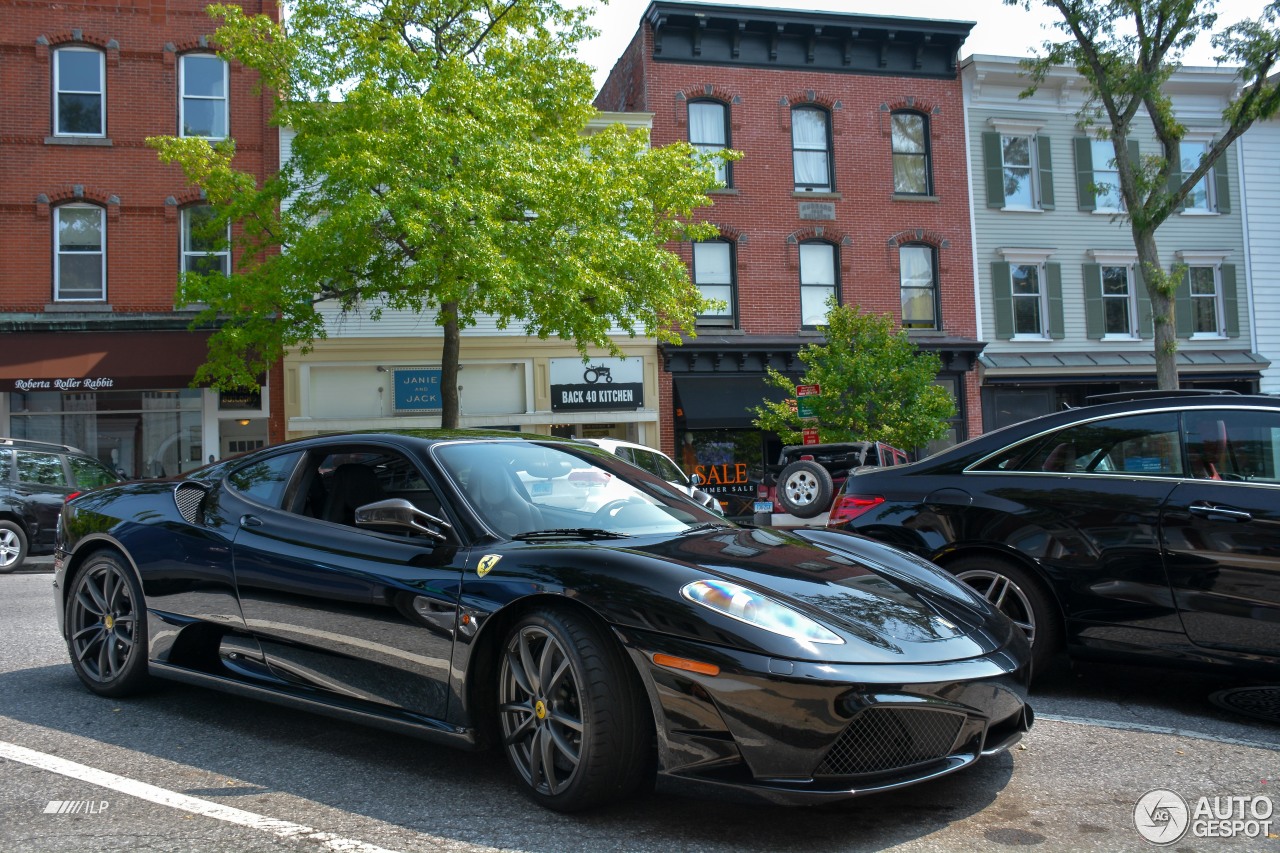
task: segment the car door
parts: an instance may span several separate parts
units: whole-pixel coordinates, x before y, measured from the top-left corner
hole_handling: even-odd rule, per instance
[[[405,497],[434,515],[440,511],[430,484],[409,457],[389,446],[331,446],[305,453],[297,466],[279,456],[231,473],[227,486],[242,502],[233,548],[235,575],[246,625],[257,638],[273,671],[295,683],[346,700],[403,710],[440,720],[447,714],[453,637],[456,626],[460,578],[465,555],[454,544],[405,533],[354,527],[349,516],[350,503],[361,504],[388,497]],[[346,495],[339,471],[364,468],[378,494]]]
[[[1280,652],[1280,410],[1199,409],[1183,413],[1183,429],[1189,477],[1183,478],[1169,500],[1162,519],[1162,531],[1171,581],[1187,636],[1199,646],[1272,654]]]
[[[66,497],[72,490],[62,456],[56,453],[25,450],[16,450],[16,481],[14,491],[19,502],[25,505],[39,524],[34,545],[48,546],[52,545],[56,531],[57,520]]]

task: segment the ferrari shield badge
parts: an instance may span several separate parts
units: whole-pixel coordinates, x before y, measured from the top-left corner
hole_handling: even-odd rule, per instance
[[[501,559],[501,555],[493,554],[489,554],[483,556],[479,561],[477,568],[477,576],[482,577],[488,574]]]

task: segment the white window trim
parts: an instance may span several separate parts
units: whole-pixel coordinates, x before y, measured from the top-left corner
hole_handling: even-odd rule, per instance
[[[188,138],[185,132],[185,105],[188,97],[199,100],[221,100],[223,112],[223,118],[227,133],[223,136],[206,136],[197,134],[189,138],[202,138],[214,140],[227,139],[230,135],[229,86],[229,63],[214,53],[192,53],[182,55],[179,59],[178,90],[178,137]],[[222,76],[223,88],[221,98],[205,96],[189,96],[185,94],[185,83],[186,61],[189,57],[212,57],[222,62],[224,72]]]
[[[98,49],[76,46],[58,47],[54,52],[52,75],[52,109],[53,137],[102,138],[106,136],[107,99],[106,86],[106,72],[105,53]],[[62,132],[59,128],[59,94],[64,90],[60,90],[60,64],[57,55],[65,51],[72,52],[94,53],[98,55],[100,88],[97,93],[101,100],[99,132],[91,133]],[[68,93],[89,94],[86,92],[67,90]]]
[[[54,209],[53,226],[53,252],[54,302],[63,303],[94,303],[105,302],[107,297],[107,224],[106,211],[97,205],[73,204],[60,205]],[[68,298],[60,296],[61,284],[61,276],[59,228],[61,212],[66,209],[91,209],[98,212],[102,247],[100,255],[101,291],[99,296],[91,298]]]
[[[1178,262],[1186,264],[1188,268],[1201,267],[1212,269],[1214,278],[1214,297],[1217,332],[1193,332],[1189,340],[1223,340],[1227,338],[1225,324],[1225,312],[1223,301],[1221,266],[1229,253],[1217,251],[1176,251],[1175,258]],[[1193,292],[1190,296],[1193,306],[1197,298]]]
[[[1105,266],[1126,266],[1133,267],[1138,263],[1137,251],[1127,250],[1112,250],[1108,249],[1098,250],[1087,250],[1086,255],[1096,263]]]
[[[182,209],[181,214],[180,252],[181,258],[180,274],[187,272],[187,262],[189,257],[200,257],[213,256],[225,258],[227,273],[230,274],[232,270],[230,245],[230,222],[227,223],[226,238],[228,242],[228,248],[220,251],[210,252],[197,252],[189,249],[190,237],[190,215],[192,211],[198,209],[202,205],[193,205]]]
[[[1109,254],[1120,255],[1132,255],[1134,260],[1117,262],[1115,260],[1099,261],[1100,267],[1120,267],[1125,269],[1126,273],[1127,295],[1127,312],[1131,331],[1127,333],[1109,333],[1104,331],[1102,340],[1111,341],[1132,341],[1140,339],[1138,323],[1139,319],[1138,301],[1139,295],[1136,291],[1134,269],[1136,261],[1136,252],[1132,253],[1117,252]],[[1102,296],[1104,308],[1103,322],[1105,327],[1106,320],[1105,306],[1108,299],[1116,300],[1116,297],[1107,297],[1105,290],[1105,276],[1102,277],[1103,289]],[[1102,252],[1104,257],[1110,253]]]
[[[1183,216],[1219,216],[1218,203],[1216,196],[1216,188],[1212,168],[1202,179],[1205,183],[1207,209],[1183,207],[1179,214]],[[1187,131],[1179,142],[1203,143],[1207,150],[1212,147],[1216,134],[1212,132],[1202,131]],[[1179,148],[1179,156],[1181,159],[1181,153]]]
[[[1006,136],[1013,137],[1026,137],[1028,141],[1028,156],[1029,162],[1027,166],[1015,166],[1015,168],[1025,168],[1029,170],[1028,183],[1031,195],[1031,205],[1010,204],[1006,196],[1004,211],[1043,213],[1039,177],[1040,167],[1038,162],[1039,150],[1036,132],[1001,132],[1001,169],[1009,168],[1003,160],[1003,140]]]
[[[1011,264],[1020,265],[1037,264],[1042,265],[1058,250],[1054,249],[1030,248],[1014,248],[1000,248],[996,250],[1003,260]]]
[[[1011,340],[1018,341],[1033,341],[1042,342],[1051,339],[1049,323],[1047,284],[1047,274],[1044,261],[1030,261],[1025,260],[1010,262],[1010,266],[1033,266],[1037,269],[1038,292],[1036,298],[1038,305],[1041,333],[1030,333],[1014,331]],[[1016,306],[1019,299],[1027,299],[1028,297],[1012,293],[1012,281],[1010,281],[1011,296]],[[1017,314],[1015,309],[1014,314],[1014,322],[1016,328]],[[1012,277],[1012,268],[1009,273]]]
[[[1046,127],[1047,121],[1028,117],[1024,118],[990,117],[987,122],[994,130],[1002,135],[1023,136],[1036,136]]]

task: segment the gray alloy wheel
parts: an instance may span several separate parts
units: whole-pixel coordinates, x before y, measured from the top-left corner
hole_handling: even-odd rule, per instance
[[[635,789],[644,775],[652,724],[638,684],[618,644],[586,620],[569,613],[543,609],[525,616],[509,633],[502,653],[498,686],[498,708],[502,739],[508,759],[531,797],[544,806],[561,811],[574,811],[620,797]]]
[[[0,573],[6,573],[11,572],[21,567],[26,557],[27,551],[27,540],[20,526],[4,519],[0,524]]]
[[[136,692],[147,683],[146,656],[145,608],[140,590],[131,572],[114,555],[103,553],[92,556],[76,573],[69,588],[66,616],[67,641],[73,667],[83,683],[97,694],[119,697]]]
[[[947,569],[1008,618],[1024,633],[1032,647],[1033,672],[1038,674],[1046,670],[1060,643],[1061,625],[1051,601],[1040,585],[1029,573],[1019,567],[1000,560],[970,557],[948,565]]]

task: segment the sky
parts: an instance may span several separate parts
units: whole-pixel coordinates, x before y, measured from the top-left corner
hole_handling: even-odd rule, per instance
[[[1044,25],[1054,22],[1056,13],[1037,4],[1030,13],[1017,6],[1007,6],[1000,0],[828,0],[724,0],[723,4],[763,8],[910,17],[977,22],[959,53],[962,58],[971,54],[1030,56],[1047,37],[1057,40],[1063,37],[1060,31]],[[578,57],[595,68],[594,80],[598,89],[636,32],[650,0],[612,0],[606,6],[594,0],[582,0],[581,5],[597,9],[590,22],[601,35],[584,46]],[[1216,6],[1219,28],[1245,18],[1256,18],[1266,5],[1265,0],[1219,0]],[[1213,65],[1214,51],[1207,37],[1202,37],[1184,59],[1183,65]]]

